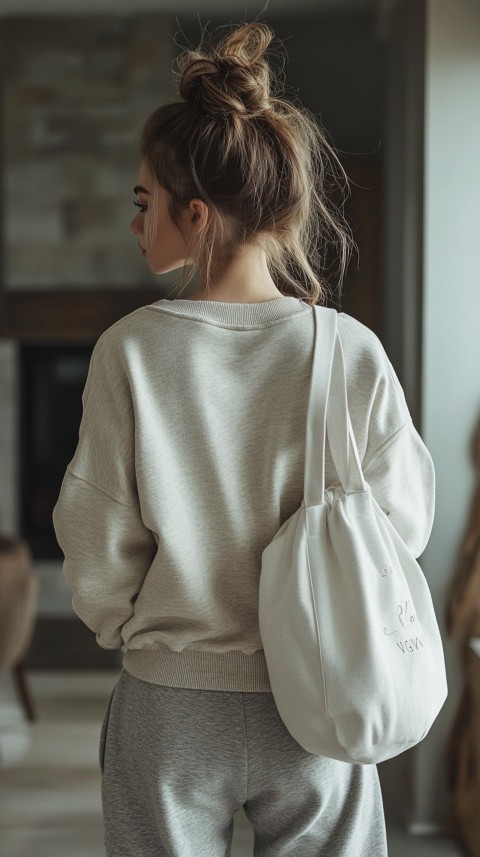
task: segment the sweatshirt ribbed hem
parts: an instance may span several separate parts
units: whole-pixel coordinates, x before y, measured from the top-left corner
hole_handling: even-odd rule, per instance
[[[256,692],[271,692],[266,662],[263,649],[249,655],[245,654],[239,650],[233,650],[223,653],[194,650],[172,651],[167,646],[158,645],[153,649],[128,650],[124,655],[123,664],[124,669],[139,679],[156,684],[177,687],[205,690]]]

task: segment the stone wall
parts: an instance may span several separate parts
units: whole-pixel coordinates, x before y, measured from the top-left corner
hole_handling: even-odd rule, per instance
[[[139,161],[138,141],[143,122],[156,107],[177,97],[170,67],[175,54],[171,16],[135,15],[120,17],[90,15],[71,17],[8,18],[2,23],[3,55],[3,137],[4,285],[8,290],[108,286],[125,287],[159,282],[146,266],[128,225],[135,212],[132,203]]]

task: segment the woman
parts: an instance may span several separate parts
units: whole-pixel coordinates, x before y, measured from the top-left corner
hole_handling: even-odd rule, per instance
[[[234,814],[242,805],[254,829],[256,857],[382,857],[388,853],[377,767],[352,765],[306,753],[284,727],[274,703],[258,628],[258,587],[262,552],[283,522],[302,504],[305,430],[314,336],[313,305],[324,302],[327,287],[322,277],[327,245],[335,245],[342,275],[350,240],[347,226],[327,194],[327,169],[337,159],[309,112],[274,94],[275,81],[264,54],[274,34],[263,24],[247,23],[179,58],[180,101],[155,110],[143,130],[133,233],[152,270],[159,274],[180,268],[200,273],[200,287],[187,298],[163,299],[130,313],[105,331],[95,345],[86,382],[78,446],[65,475],[54,513],[55,534],[65,555],[64,572],[73,590],[73,607],[104,649],[124,648],[123,668],[105,711],[100,743],[105,841],[108,857],[221,857],[230,852]],[[378,337],[354,318],[339,312],[338,328],[343,344],[350,414],[364,473],[375,496],[416,557],[421,554],[429,538],[434,515],[434,472],[431,458],[413,425],[402,389]],[[326,485],[339,483],[326,445]]]

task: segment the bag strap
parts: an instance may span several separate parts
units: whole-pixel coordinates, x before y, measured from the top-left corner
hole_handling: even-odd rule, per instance
[[[335,468],[345,493],[368,490],[364,479],[358,450],[350,418],[348,406],[345,363],[341,339],[337,329],[327,410],[327,429],[329,444]]]
[[[319,505],[324,502],[325,480],[325,455],[326,413],[328,400],[337,327],[337,314],[335,309],[313,306],[314,334],[314,344],[309,397],[307,411],[305,453],[304,492],[304,505],[310,506]]]
[[[346,377],[342,344],[337,328],[337,311],[332,308],[313,306],[315,327],[311,382],[307,414],[304,485],[304,506],[319,505],[325,501],[325,447],[327,434],[333,462],[344,492],[364,491],[367,487],[363,477],[359,455],[348,410]],[[322,455],[319,455],[319,438],[322,438]]]

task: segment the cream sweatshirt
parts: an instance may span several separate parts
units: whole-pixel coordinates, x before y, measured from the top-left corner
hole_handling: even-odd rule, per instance
[[[57,539],[64,554],[63,571],[73,592],[72,607],[104,649],[123,649],[123,668],[145,681],[169,686],[230,691],[271,691],[258,625],[258,591],[262,552],[285,520],[302,504],[306,421],[314,338],[313,309],[295,297],[283,297],[258,303],[244,303],[167,299],[139,308],[113,324],[96,340],[82,397],[83,411],[77,448],[65,474],[52,517]],[[424,551],[434,522],[435,476],[432,459],[412,421],[401,386],[379,338],[371,330],[346,313],[338,313],[338,328],[344,353],[349,411],[366,482],[416,558]],[[326,487],[339,484],[326,441]]]

